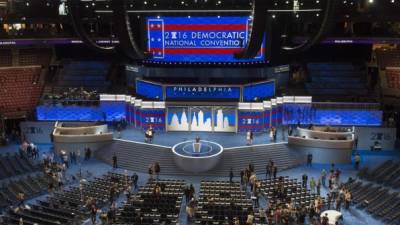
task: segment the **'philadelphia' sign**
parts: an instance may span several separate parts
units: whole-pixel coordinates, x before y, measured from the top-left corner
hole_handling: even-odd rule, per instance
[[[213,99],[218,100],[218,99],[229,100],[240,100],[240,96],[241,90],[240,86],[214,86],[212,85],[208,86],[200,85],[202,86],[190,85],[176,85],[172,86],[166,86],[166,98],[172,100],[191,100],[189,99],[198,100],[209,100]]]

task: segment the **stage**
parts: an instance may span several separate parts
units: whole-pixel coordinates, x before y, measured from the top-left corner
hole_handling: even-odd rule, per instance
[[[236,133],[214,132],[200,132],[172,131],[168,132],[162,131],[156,131],[152,144],[171,147],[178,143],[190,140],[194,140],[197,136],[204,140],[215,142],[221,145],[225,148],[229,148],[240,147],[246,146],[246,133]],[[145,142],[145,137],[144,132],[142,129],[131,126],[121,132],[120,136],[118,132],[114,132],[114,139],[118,139],[139,142]],[[266,144],[287,142],[287,132],[286,128],[282,133],[282,128],[279,128],[277,134],[276,142],[270,141],[269,133],[266,132],[254,133],[253,145],[261,145]]]

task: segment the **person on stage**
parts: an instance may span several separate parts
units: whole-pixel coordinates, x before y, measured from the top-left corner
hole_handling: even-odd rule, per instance
[[[199,136],[196,136],[195,141],[196,143],[200,143],[200,139],[201,140]]]
[[[252,145],[253,139],[253,132],[249,130],[250,131],[247,131],[246,135],[247,145]]]
[[[154,134],[154,130],[151,125],[146,131],[145,134],[147,144],[148,143],[152,143],[153,138]]]

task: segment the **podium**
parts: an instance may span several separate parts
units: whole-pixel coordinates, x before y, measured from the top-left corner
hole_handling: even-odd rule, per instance
[[[201,143],[200,142],[197,142],[193,143],[193,152],[196,153],[200,153],[201,145]]]

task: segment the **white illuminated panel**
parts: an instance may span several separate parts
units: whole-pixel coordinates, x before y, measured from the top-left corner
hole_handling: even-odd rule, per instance
[[[134,105],[137,107],[140,107],[142,103],[142,100],[140,99],[135,99]]]
[[[272,108],[272,104],[271,101],[264,101],[263,103],[263,107],[266,109],[271,109]]]
[[[277,99],[277,104],[283,104],[283,98],[281,97],[277,97],[276,101]]]
[[[165,109],[166,107],[166,106],[165,102],[153,102],[153,107],[156,109]]]
[[[295,97],[293,96],[284,96],[283,99],[283,103],[295,103]]]
[[[153,107],[153,102],[143,101],[141,105],[141,108],[152,109]]]
[[[115,96],[114,95],[106,94],[100,94],[100,101],[111,101],[115,100]]]
[[[276,106],[277,104],[277,99],[271,99],[271,102],[272,106]]]
[[[125,95],[115,95],[115,99],[113,100],[120,101],[125,101]]]
[[[295,103],[312,103],[312,97],[310,96],[295,96]]]

